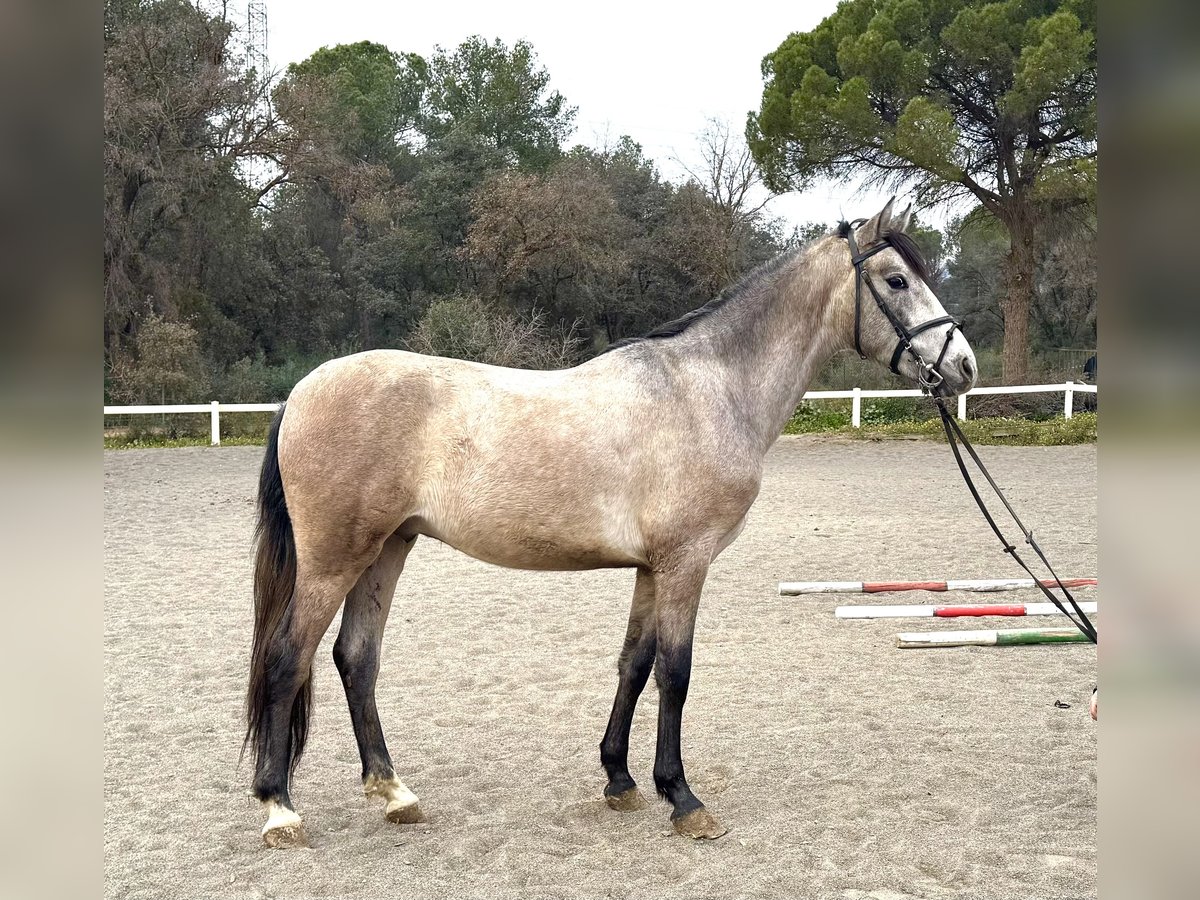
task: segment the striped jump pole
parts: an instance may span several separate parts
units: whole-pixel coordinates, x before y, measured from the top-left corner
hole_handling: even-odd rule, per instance
[[[876,593],[910,591],[946,592],[951,591],[996,592],[1032,588],[1038,584],[1034,579],[977,579],[971,580],[875,582],[780,582],[779,587],[780,596],[794,596],[810,594],[843,593]],[[1097,578],[1062,579],[1062,585],[1067,588],[1078,588],[1095,587],[1098,583]],[[1039,583],[1050,590],[1059,584],[1052,579],[1044,579]]]
[[[909,649],[975,646],[1000,646],[1068,643],[1087,643],[1090,639],[1076,628],[1052,628],[1048,629],[1000,629],[969,631],[951,631],[896,634],[897,647]]]
[[[1009,617],[1062,615],[1061,611],[1051,603],[1029,603],[1025,604],[997,604],[950,606],[927,605],[863,606],[839,606],[835,611],[836,618],[851,619],[901,618],[914,617],[940,617],[945,618],[999,616]],[[1097,602],[1091,601],[1078,603],[1084,613],[1093,614],[1097,612]]]

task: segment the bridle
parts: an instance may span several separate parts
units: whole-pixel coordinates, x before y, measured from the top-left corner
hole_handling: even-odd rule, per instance
[[[940,369],[956,329],[961,330],[961,324],[953,316],[945,315],[931,319],[910,329],[902,322],[876,288],[864,268],[865,261],[874,255],[892,246],[891,240],[886,239],[864,251],[859,251],[854,235],[854,228],[866,221],[861,219],[847,224],[843,230],[850,249],[852,263],[856,271],[854,335],[855,348],[862,359],[868,358],[861,348],[862,283],[866,283],[878,306],[892,326],[898,338],[889,366],[893,373],[899,375],[898,365],[902,355],[907,352],[918,365],[918,382],[922,388],[931,393],[944,382]],[[949,324],[938,359],[932,364],[925,360],[913,346],[913,339],[925,331],[945,324]]]
[[[1004,549],[1032,578],[1043,594],[1087,636],[1092,643],[1098,643],[1096,629],[1056,573],[1030,530],[1023,523],[988,471],[945,404],[945,397],[936,391],[945,382],[940,370],[955,330],[961,330],[960,322],[948,315],[934,318],[910,329],[901,321],[875,287],[863,267],[865,260],[894,244],[888,238],[862,252],[858,250],[853,229],[867,220],[859,220],[842,225],[841,235],[847,240],[855,273],[855,314],[854,331],[855,349],[864,360],[860,339],[861,317],[861,286],[865,282],[880,309],[893,327],[899,339],[890,361],[890,370],[899,376],[898,362],[906,351],[918,365],[918,382],[937,406],[943,428],[959,469],[973,498]],[[967,468],[960,449],[960,442],[989,484],[1053,579],[1053,584],[1060,589],[1071,607],[1071,612],[1019,556],[1016,547],[1006,539],[983,500]],[[942,324],[950,324],[935,364],[928,363],[913,346],[913,337]]]

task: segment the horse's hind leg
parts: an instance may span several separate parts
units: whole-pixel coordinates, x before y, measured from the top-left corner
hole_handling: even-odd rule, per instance
[[[261,722],[256,735],[256,768],[252,791],[265,805],[268,818],[262,832],[264,842],[271,847],[288,847],[305,842],[300,816],[295,811],[290,798],[289,779],[307,738],[309,712],[311,708],[311,663],[317,647],[345,595],[351,575],[310,576],[300,573],[297,577],[293,600],[285,611],[282,620],[265,644]]]
[[[618,663],[619,683],[608,726],[600,746],[601,761],[609,780],[604,792],[609,807],[620,810],[639,809],[647,804],[629,772],[627,759],[630,729],[637,701],[647,681],[655,658],[656,632],[653,578],[648,571],[639,569],[624,643]]]
[[[382,638],[398,578],[416,537],[406,539],[394,534],[384,545],[377,560],[367,568],[347,597],[340,630],[333,651],[334,659],[343,683],[362,763],[363,788],[367,796],[380,796],[386,801],[385,816],[394,823],[410,823],[421,821],[418,799],[396,775],[386,745],[376,705],[375,688],[379,668]]]

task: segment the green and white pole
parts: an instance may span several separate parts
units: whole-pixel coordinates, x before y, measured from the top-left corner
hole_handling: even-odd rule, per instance
[[[984,630],[901,633],[896,636],[897,647],[908,649],[973,646],[996,646],[1077,643],[1089,643],[1089,638],[1076,628],[1050,628],[1046,629],[992,629]]]

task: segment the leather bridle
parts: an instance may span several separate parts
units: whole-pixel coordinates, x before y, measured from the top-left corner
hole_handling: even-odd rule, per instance
[[[854,229],[866,220],[857,220],[846,225],[844,236],[848,243],[855,272],[855,305],[854,336],[855,348],[862,359],[868,358],[861,348],[862,284],[866,284],[878,306],[890,323],[898,338],[889,366],[892,372],[899,375],[898,365],[902,355],[907,352],[918,365],[918,384],[932,394],[944,381],[940,369],[956,329],[961,329],[961,325],[953,316],[945,315],[928,320],[911,329],[904,324],[877,290],[864,268],[865,261],[874,255],[892,246],[890,240],[886,239],[864,251],[859,251],[854,235]],[[935,362],[931,365],[913,346],[913,339],[925,331],[946,324],[950,326],[947,330],[941,350]]]
[[[918,365],[918,383],[932,398],[938,409],[944,431],[959,469],[974,500],[1004,549],[1033,579],[1039,589],[1093,644],[1098,642],[1096,629],[1054,570],[1032,533],[1022,522],[945,405],[945,397],[936,391],[945,382],[940,370],[955,330],[961,328],[960,322],[948,315],[935,318],[910,329],[900,320],[875,287],[863,267],[865,260],[894,244],[888,238],[862,252],[858,250],[853,229],[866,220],[857,220],[843,226],[842,233],[848,243],[855,272],[855,317],[854,330],[855,350],[865,359],[860,340],[861,316],[861,285],[865,282],[879,307],[894,329],[899,339],[888,368],[899,376],[898,362],[906,351]],[[989,484],[1053,579],[1054,586],[1061,590],[1071,610],[1044,584],[1018,554],[1016,547],[1007,540],[990,512],[972,479],[960,450],[960,443]],[[929,364],[912,345],[913,338],[929,329],[949,323],[943,345],[935,363]]]

